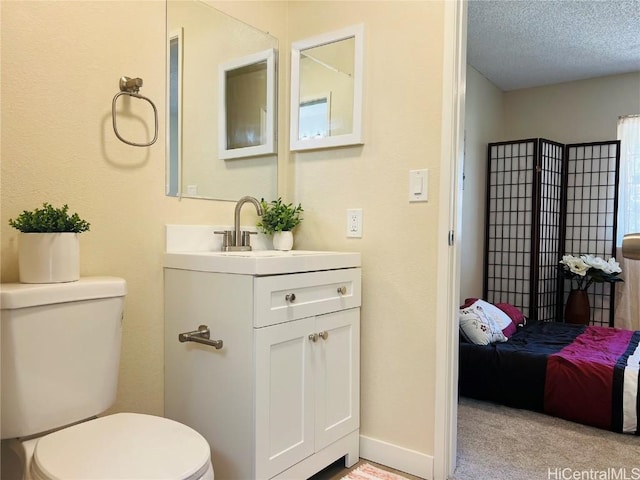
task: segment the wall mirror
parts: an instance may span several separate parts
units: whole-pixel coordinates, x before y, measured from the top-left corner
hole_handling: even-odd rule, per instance
[[[167,0],[167,195],[173,196],[235,201],[247,194],[260,198],[276,198],[277,194],[276,97],[276,76],[278,39],[220,11],[203,1],[189,0]],[[243,102],[248,97],[252,102]]]
[[[362,101],[364,25],[357,25],[292,43],[291,80],[291,119],[290,148],[292,151],[362,144]]]

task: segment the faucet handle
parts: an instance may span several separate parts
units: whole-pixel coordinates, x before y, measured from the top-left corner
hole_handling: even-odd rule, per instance
[[[227,251],[229,247],[234,245],[235,243],[234,235],[234,231],[230,230],[225,230],[223,231],[214,231],[214,234],[219,234],[223,235],[222,242],[222,249],[223,251]]]
[[[249,231],[242,231],[241,246],[246,246],[250,247],[250,236],[255,234],[256,236],[257,232]]]

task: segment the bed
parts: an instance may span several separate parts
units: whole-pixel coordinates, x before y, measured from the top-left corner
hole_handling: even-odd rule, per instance
[[[461,341],[459,354],[459,394],[463,396],[489,401],[512,407],[532,410],[603,429],[640,435],[640,398],[638,394],[640,354],[640,332],[603,327],[544,322],[521,327],[506,340],[482,345]]]

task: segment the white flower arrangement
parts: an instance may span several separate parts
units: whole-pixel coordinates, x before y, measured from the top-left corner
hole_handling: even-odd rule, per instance
[[[565,255],[560,262],[559,268],[564,277],[576,281],[579,290],[587,290],[592,283],[609,283],[622,282],[623,280],[617,276],[623,272],[618,262],[613,257],[606,261],[600,257],[589,255],[583,255],[577,256],[569,255]]]

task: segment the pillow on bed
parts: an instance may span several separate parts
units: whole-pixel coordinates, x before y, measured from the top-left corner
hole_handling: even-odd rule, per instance
[[[508,315],[516,326],[519,325],[523,325],[526,323],[526,319],[523,313],[516,307],[510,304],[506,303],[500,303],[496,304],[496,308],[497,307]]]
[[[515,333],[517,329],[515,324],[512,320],[509,315],[495,305],[480,299],[466,299],[462,308],[475,308],[482,309],[500,328],[503,332],[504,336],[508,338]]]
[[[459,310],[459,315],[460,333],[468,342],[480,345],[485,345],[496,342],[503,342],[507,340],[500,327],[482,308],[475,305],[468,308],[463,308]]]

